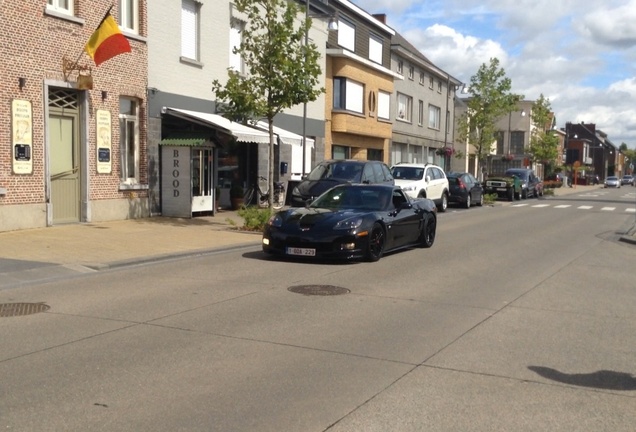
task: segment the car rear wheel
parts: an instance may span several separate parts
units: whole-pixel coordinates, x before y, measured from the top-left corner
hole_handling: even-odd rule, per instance
[[[471,207],[471,199],[470,192],[467,196],[466,201],[464,205],[465,208],[468,209]]]
[[[479,201],[477,203],[478,206],[483,206],[484,202],[484,196],[482,192],[480,195]]]
[[[441,203],[438,208],[440,212],[444,212],[447,210],[448,204],[448,197],[446,193],[443,193],[441,199]]]
[[[425,216],[425,217],[419,240],[422,247],[426,248],[430,248],[433,244],[435,240],[436,232],[436,219],[434,215],[429,214]]]
[[[378,261],[382,257],[385,245],[386,238],[385,233],[383,227],[379,223],[375,223],[370,234],[367,247],[367,252],[366,257],[368,261],[373,262]]]

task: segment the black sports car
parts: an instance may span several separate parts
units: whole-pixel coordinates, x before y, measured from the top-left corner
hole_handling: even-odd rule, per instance
[[[428,199],[410,199],[398,186],[382,185],[360,185],[343,184],[334,187],[325,192],[306,207],[289,209],[273,215],[265,226],[262,239],[262,248],[266,253],[297,257],[325,259],[355,259],[364,258],[370,261],[377,261],[386,252],[418,244],[426,248],[431,247],[434,243],[436,231],[437,210],[434,202]]]

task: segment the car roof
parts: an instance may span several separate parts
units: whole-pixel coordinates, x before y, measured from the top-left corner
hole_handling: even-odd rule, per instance
[[[319,163],[322,164],[345,163],[346,164],[356,164],[377,163],[382,163],[381,161],[369,160],[344,159],[328,159],[330,160],[325,160]]]
[[[402,162],[395,164],[390,168],[401,167],[412,167],[423,168],[427,166],[436,166],[435,164],[427,163],[400,163]]]

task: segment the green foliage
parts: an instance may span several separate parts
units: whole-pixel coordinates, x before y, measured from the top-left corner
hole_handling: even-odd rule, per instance
[[[274,172],[274,151],[273,120],[276,115],[286,109],[299,104],[314,101],[325,90],[317,87],[321,73],[319,62],[320,54],[315,43],[304,44],[305,35],[311,25],[311,20],[302,20],[299,26],[297,18],[301,11],[296,2],[284,0],[234,0],[236,9],[247,16],[247,22],[241,36],[241,46],[234,49],[234,53],[240,55],[245,65],[245,76],[228,68],[228,81],[224,84],[215,79],[212,83],[212,90],[221,104],[220,110],[226,118],[244,123],[251,119],[267,119],[269,126],[270,141],[269,156],[269,190],[273,190]],[[273,195],[270,195],[270,208],[272,204]]]
[[[524,96],[511,93],[511,80],[506,75],[497,58],[490,58],[490,64],[482,64],[477,73],[471,77],[469,88],[470,97],[467,104],[468,108],[467,112],[458,120],[459,130],[458,138],[460,142],[467,142],[475,147],[478,161],[483,161],[490,152],[493,144],[496,140],[496,122],[503,116],[515,110],[518,102],[522,100]]]
[[[548,165],[554,164],[558,156],[558,137],[552,129],[554,122],[554,117],[551,108],[550,101],[541,94],[539,99],[533,104],[532,113],[532,120],[536,128],[532,130],[528,152],[532,157],[533,160],[542,162]]]
[[[495,203],[498,197],[498,194],[496,193],[492,193],[494,194],[484,194],[484,204],[487,205],[491,205]]]
[[[268,221],[270,217],[274,214],[273,210],[269,208],[263,209],[255,206],[251,206],[245,207],[245,206],[237,211],[237,214],[245,220],[243,228],[252,231],[262,231],[265,225]]]

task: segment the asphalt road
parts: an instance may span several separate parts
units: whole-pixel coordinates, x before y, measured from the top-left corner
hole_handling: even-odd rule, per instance
[[[618,189],[587,196],[577,194],[557,199],[519,201],[494,207],[456,209],[440,215],[437,242],[431,249],[413,249],[385,256],[380,262],[330,265],[269,260],[255,248],[92,273],[0,292],[0,302],[45,302],[50,308],[47,312],[0,320],[0,429],[19,431],[539,431],[633,431],[636,423],[636,310],[635,247],[617,240],[635,221],[633,190]],[[288,290],[299,285],[347,288],[348,294],[307,296]]]

